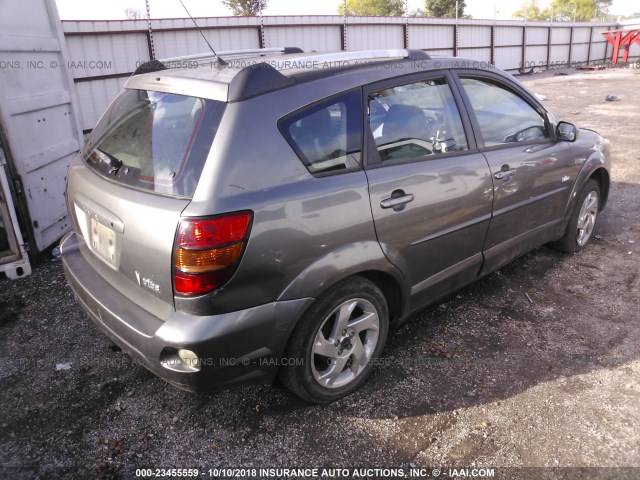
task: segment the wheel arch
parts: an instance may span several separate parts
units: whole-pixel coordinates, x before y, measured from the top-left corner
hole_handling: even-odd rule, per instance
[[[600,202],[599,207],[602,211],[606,206],[609,194],[610,186],[610,176],[606,169],[601,167],[596,169],[589,177],[588,179],[593,179],[599,184],[600,190]]]
[[[599,156],[592,156],[585,164],[580,171],[576,180],[569,200],[566,206],[560,228],[558,232],[558,237],[562,236],[566,230],[578,195],[590,179],[594,179],[598,184],[600,188],[600,211],[604,209],[607,203],[610,185],[610,177],[603,159]]]
[[[389,316],[389,325],[392,327],[400,322],[406,317],[408,310],[408,298],[409,292],[404,290],[397,276],[392,274],[387,271],[376,269],[366,269],[364,270],[351,272],[350,274],[336,277],[330,282],[325,283],[322,289],[312,297],[315,300],[338,283],[349,279],[359,277],[364,278],[370,281],[380,289],[385,299],[387,305]],[[302,313],[294,323],[291,328],[290,334],[295,328],[295,326],[300,319],[313,304],[312,302]]]
[[[378,286],[384,294],[390,309],[390,319],[399,319],[403,317],[408,306],[409,287],[401,271],[393,264],[385,256],[379,243],[375,240],[351,243],[331,252],[316,260],[299,273],[296,277],[283,291],[278,300],[290,300],[310,297],[316,299],[335,284],[349,277],[360,276],[368,279]]]
[[[390,326],[396,325],[405,315],[407,301],[402,291],[401,287],[395,278],[388,273],[377,270],[367,270],[350,276],[359,276],[367,279],[376,285],[381,291],[386,300],[389,316],[389,322]]]

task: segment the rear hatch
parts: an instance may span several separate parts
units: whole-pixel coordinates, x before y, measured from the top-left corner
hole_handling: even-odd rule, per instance
[[[75,232],[82,237],[82,252],[90,266],[115,288],[134,302],[160,318],[166,318],[173,308],[172,256],[176,233],[181,213],[192,198],[225,107],[224,102],[168,93],[130,89],[122,92],[105,113],[92,133],[78,159],[71,165],[67,189],[69,208],[75,223]]]

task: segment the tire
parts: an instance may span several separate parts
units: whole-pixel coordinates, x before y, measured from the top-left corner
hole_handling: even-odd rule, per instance
[[[553,248],[566,253],[575,253],[585,248],[591,239],[594,228],[598,218],[600,203],[600,188],[598,183],[594,180],[590,178],[586,183],[580,193],[575,204],[564,235],[561,239],[550,244]]]
[[[280,371],[280,380],[292,392],[307,402],[322,404],[330,403],[352,393],[362,385],[371,373],[374,364],[373,360],[379,358],[387,338],[388,328],[388,308],[383,294],[374,283],[361,277],[351,277],[335,284],[315,301],[303,316],[293,332],[285,353],[283,365]]]

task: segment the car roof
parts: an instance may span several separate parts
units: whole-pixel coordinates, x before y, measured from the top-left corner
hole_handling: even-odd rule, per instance
[[[125,88],[153,90],[174,93],[185,91],[194,96],[228,102],[238,101],[287,87],[295,84],[338,75],[342,73],[401,63],[422,62],[425,68],[433,67],[430,56],[425,51],[400,49],[390,50],[374,50],[328,53],[311,52],[306,54],[297,48],[282,48],[220,52],[216,55],[206,54],[175,58],[143,64],[126,83]],[[447,65],[454,58],[438,58],[439,61],[448,60]],[[386,77],[393,76],[393,70],[389,68]]]

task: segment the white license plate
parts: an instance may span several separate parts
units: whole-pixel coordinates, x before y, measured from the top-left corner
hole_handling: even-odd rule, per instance
[[[90,241],[92,250],[114,267],[116,264],[116,232],[110,228],[92,218],[91,221],[91,230]]]

